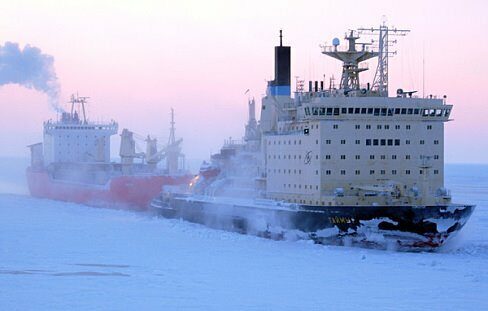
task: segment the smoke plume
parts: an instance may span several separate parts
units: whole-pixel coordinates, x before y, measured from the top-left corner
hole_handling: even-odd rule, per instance
[[[45,54],[38,48],[27,45],[22,49],[20,49],[18,43],[6,42],[4,46],[0,46],[0,86],[12,83],[42,92],[48,95],[51,106],[57,111],[62,111],[59,105],[59,85],[53,64],[54,60],[52,56]]]

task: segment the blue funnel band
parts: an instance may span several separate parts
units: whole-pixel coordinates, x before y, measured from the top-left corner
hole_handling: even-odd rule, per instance
[[[269,86],[270,94],[273,96],[290,96],[291,88],[289,85],[284,85],[286,86]]]

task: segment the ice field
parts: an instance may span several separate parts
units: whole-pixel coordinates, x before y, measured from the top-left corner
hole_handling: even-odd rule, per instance
[[[349,247],[315,245],[307,241],[275,241],[216,230],[178,220],[160,219],[147,214],[96,208],[75,204],[32,198],[27,195],[23,173],[26,161],[7,158],[0,166],[0,310],[64,310],[69,309],[98,310],[346,310],[350,309],[373,310],[479,310],[488,308],[488,166],[474,165],[446,165],[446,183],[456,201],[476,204],[477,208],[465,228],[450,244],[434,253],[399,252]]]

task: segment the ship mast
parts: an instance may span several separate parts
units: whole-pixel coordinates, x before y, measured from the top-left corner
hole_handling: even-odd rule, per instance
[[[389,51],[389,47],[396,43],[398,40],[390,40],[388,36],[404,36],[411,30],[391,28],[387,26],[384,20],[383,24],[377,28],[358,28],[358,34],[370,35],[374,36],[378,35],[378,41],[372,40],[378,43],[378,62],[376,72],[373,80],[372,89],[377,92],[379,96],[388,97],[388,62],[389,56],[395,55],[397,51]]]
[[[359,73],[368,69],[367,67],[359,67],[360,63],[368,59],[378,56],[378,52],[372,52],[365,48],[368,43],[356,43],[356,41],[359,37],[356,31],[351,30],[350,33],[345,35],[345,38],[348,42],[348,50],[342,51],[338,50],[339,39],[335,38],[333,41],[333,47],[325,46],[322,53],[329,56],[337,59],[343,62],[343,67],[342,76],[340,84],[340,89],[344,90],[345,94],[353,90],[360,90],[359,77]],[[357,50],[356,47],[358,44],[362,46],[361,50]]]
[[[85,109],[85,102],[86,104],[89,97],[80,96],[72,94],[71,97],[70,101],[71,105],[71,116],[72,120],[78,119],[77,118],[77,111],[80,111],[80,107],[83,114],[83,124],[87,124],[86,114]],[[76,108],[75,105],[79,105]]]
[[[177,174],[180,167],[182,168],[184,164],[184,156],[181,152],[181,147],[182,139],[176,140],[175,135],[174,109],[171,107],[171,122],[170,133],[168,141],[168,145],[160,152],[165,152],[166,162],[167,169],[169,174],[172,175]],[[182,165],[179,165],[180,159]]]
[[[174,114],[174,110],[175,109],[171,108],[171,120],[170,125],[171,125],[170,129],[170,133],[168,143],[168,145],[172,145],[175,144],[176,139],[175,138],[175,129]]]

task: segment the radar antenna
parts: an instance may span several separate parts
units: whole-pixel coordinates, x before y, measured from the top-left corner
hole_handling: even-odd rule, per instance
[[[390,40],[388,36],[404,36],[411,30],[404,29],[390,28],[387,26],[385,21],[377,28],[358,28],[358,34],[376,36],[374,35],[379,35],[377,41],[373,39],[373,43],[378,43],[378,64],[372,85],[372,89],[377,92],[379,96],[388,96],[388,57],[396,54],[396,51],[390,51],[389,49],[393,44],[397,43],[397,40]]]

